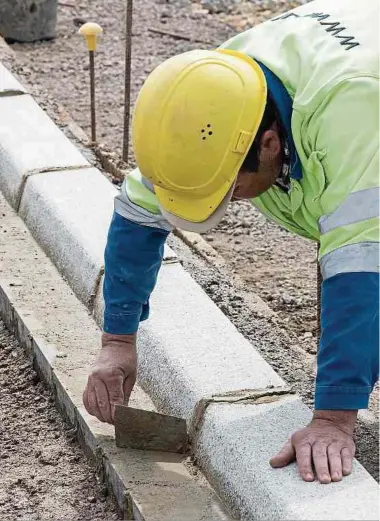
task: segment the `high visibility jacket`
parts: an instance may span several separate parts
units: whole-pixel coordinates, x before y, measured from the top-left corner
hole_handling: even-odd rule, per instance
[[[278,108],[292,148],[291,176],[289,193],[275,186],[251,202],[267,216],[289,230],[320,243],[320,264],[324,280],[322,295],[322,334],[319,352],[316,394],[316,407],[320,409],[353,409],[367,407],[369,395],[378,376],[379,244],[379,165],[378,0],[316,0],[268,21],[229,40],[222,46],[244,52],[262,64],[270,91]],[[171,228],[160,213],[156,197],[137,169],[127,178],[115,203],[115,212],[106,252],[105,301],[105,331],[122,334],[136,331],[139,321],[147,317],[149,299],[161,261],[164,241]],[[139,248],[144,252],[142,266]],[[134,241],[133,253],[128,246]]]
[[[307,237],[320,240],[320,254],[322,271],[325,279],[343,271],[357,271],[357,262],[365,263],[364,268],[378,268],[379,148],[379,63],[378,0],[347,0],[341,1],[317,0],[251,29],[227,42],[224,47],[241,51],[262,62],[279,78],[293,100],[291,130],[303,171],[302,179],[291,179],[292,187],[289,195],[276,187],[269,190],[252,202],[271,218],[290,230]]]

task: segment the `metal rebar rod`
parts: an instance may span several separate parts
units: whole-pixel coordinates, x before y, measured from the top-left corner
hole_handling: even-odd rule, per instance
[[[95,74],[94,55],[94,51],[89,51],[89,55],[90,77],[90,86],[91,108],[91,138],[92,142],[96,143],[96,121],[95,98]]]
[[[128,164],[129,139],[130,129],[130,118],[131,88],[131,65],[132,43],[132,16],[133,0],[127,0],[126,13],[126,33],[125,56],[125,80],[124,103],[124,129],[123,140],[122,159]]]

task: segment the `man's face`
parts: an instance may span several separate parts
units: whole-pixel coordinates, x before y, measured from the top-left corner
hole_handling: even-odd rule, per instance
[[[272,128],[264,132],[260,141],[259,164],[257,173],[241,169],[238,174],[233,195],[232,200],[247,199],[256,197],[268,190],[275,182],[279,175],[282,165],[282,149],[280,137],[278,131],[276,122]]]

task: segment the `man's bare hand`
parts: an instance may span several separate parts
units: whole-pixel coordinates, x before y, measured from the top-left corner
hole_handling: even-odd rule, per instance
[[[271,466],[275,468],[283,467],[296,460],[302,480],[310,482],[315,480],[315,475],[319,482],[323,484],[339,481],[345,476],[349,475],[352,470],[352,464],[355,453],[355,445],[353,439],[353,432],[358,411],[315,411],[312,421],[307,427],[297,431],[277,455],[270,460]]]
[[[136,346],[136,334],[130,335],[112,335],[104,333],[102,337],[102,346],[85,388],[83,395],[83,402],[86,409],[91,415],[96,416],[101,422],[114,423],[114,404],[127,404],[134,385],[136,380],[136,367],[137,363]]]

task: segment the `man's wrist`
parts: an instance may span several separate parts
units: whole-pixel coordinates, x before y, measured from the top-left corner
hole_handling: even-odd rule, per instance
[[[352,435],[355,427],[358,411],[359,410],[315,410],[313,414],[313,420],[323,420],[327,422],[330,422],[336,425],[348,434]]]
[[[136,343],[137,333],[127,334],[120,335],[103,332],[102,337],[102,348],[108,347],[111,345],[120,344],[124,344],[127,346],[135,346]]]

